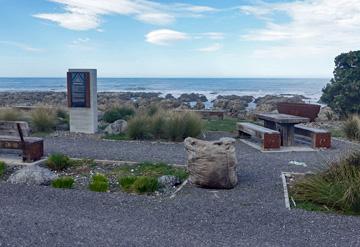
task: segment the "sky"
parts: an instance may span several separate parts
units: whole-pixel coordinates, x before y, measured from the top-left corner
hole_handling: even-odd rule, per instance
[[[192,1],[152,0],[0,0],[0,77],[64,77],[68,68],[96,68],[101,77],[331,77],[334,66],[334,58],[341,53],[359,49],[360,45],[360,0],[311,0],[295,1],[275,0],[271,1],[231,0],[198,0]]]

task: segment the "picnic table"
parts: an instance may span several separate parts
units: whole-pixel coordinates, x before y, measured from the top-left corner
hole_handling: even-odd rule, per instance
[[[305,123],[310,121],[310,119],[308,118],[303,117],[277,113],[259,113],[261,114],[256,114],[257,118],[264,121],[264,127],[267,128],[279,131],[281,136],[281,140],[282,146],[292,146],[294,143],[295,129],[295,125],[301,123]]]

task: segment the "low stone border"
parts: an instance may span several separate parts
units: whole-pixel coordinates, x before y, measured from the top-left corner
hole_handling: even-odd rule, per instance
[[[286,177],[289,176],[289,173],[285,172],[281,172],[281,177],[283,185],[284,196],[285,206],[288,210],[292,210],[291,209],[289,198],[287,183]]]

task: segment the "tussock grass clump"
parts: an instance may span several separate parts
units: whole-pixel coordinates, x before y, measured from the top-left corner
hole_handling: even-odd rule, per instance
[[[46,162],[46,164],[50,169],[59,171],[67,168],[71,165],[71,161],[69,157],[65,155],[61,154],[53,154],[49,156]]]
[[[109,123],[112,123],[116,121],[117,120],[122,119],[127,120],[131,118],[131,117],[135,115],[135,111],[133,108],[127,107],[114,107],[104,113],[103,120]]]
[[[0,120],[5,121],[17,121],[24,120],[24,116],[22,112],[19,110],[15,109],[3,108],[4,109],[0,109]]]
[[[188,137],[196,137],[201,134],[204,126],[201,118],[196,113],[192,112],[180,112],[162,111],[158,111],[157,113],[151,116],[147,115],[140,115],[136,116],[129,121],[128,126],[128,136],[132,139],[150,139],[154,138],[159,139],[163,139],[175,141],[181,141]]]
[[[0,162],[0,177],[2,177],[4,175],[6,167],[5,162],[1,161]]]
[[[295,199],[297,201],[301,203],[312,203],[316,205],[322,206],[331,210],[339,211],[343,213],[352,214],[360,214],[360,152],[355,152],[338,162],[331,164],[327,170],[313,175],[308,175],[296,182],[291,190],[291,193]]]
[[[34,129],[38,132],[50,132],[54,130],[56,126],[56,114],[53,110],[46,108],[41,108],[41,107],[36,109],[31,112],[31,122]]]
[[[72,188],[74,183],[74,179],[73,178],[68,176],[63,176],[65,177],[61,177],[51,182],[52,187],[57,188],[63,188],[70,189]]]
[[[349,117],[344,124],[342,128],[343,132],[344,132],[346,137],[351,140],[355,140],[360,141],[360,118],[358,115],[354,115],[354,116]]]
[[[127,177],[123,177],[119,178],[119,183],[124,191],[138,193],[140,194],[145,193],[151,193],[156,191],[157,190],[159,186],[157,178],[151,177],[141,176],[137,177],[133,176],[129,176]]]
[[[97,174],[92,176],[91,181],[89,185],[89,189],[92,191],[97,192],[107,192],[109,189],[109,182],[106,176],[102,174]]]
[[[128,122],[128,136],[132,139],[138,140],[151,139],[152,135],[151,134],[151,125],[150,127],[151,122],[151,118],[147,116],[139,115],[137,115]]]

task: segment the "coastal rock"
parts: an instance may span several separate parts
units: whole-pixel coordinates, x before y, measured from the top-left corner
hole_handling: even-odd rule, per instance
[[[126,132],[128,126],[127,121],[120,119],[121,120],[116,120],[116,121],[108,125],[104,130],[106,134],[113,135],[121,134]]]
[[[235,139],[231,138],[221,138],[220,140],[211,142],[200,140],[193,138],[186,138],[184,142],[186,151],[188,156],[187,161],[188,170],[190,175],[189,179],[190,182],[201,187],[217,189],[229,189],[235,187],[238,181],[236,171],[236,166],[237,162],[235,150]]]
[[[193,108],[196,110],[201,110],[205,109],[205,104],[203,102],[199,101],[197,101],[197,102]]]
[[[281,95],[265,95],[267,96],[257,98],[255,101],[256,105],[256,112],[271,112],[277,110],[277,104],[281,102],[296,103],[304,103],[304,101],[305,97],[300,95],[285,96]]]
[[[39,185],[48,185],[52,182],[51,181],[57,178],[57,175],[48,169],[46,168],[40,167],[36,165],[32,165],[26,167],[19,170],[14,173],[9,177],[8,182],[15,184]]]
[[[230,116],[237,117],[238,115],[243,113],[248,106],[249,103],[253,101],[253,97],[251,96],[238,96],[234,95],[224,96],[219,95],[213,102],[213,106],[215,109],[219,109],[227,111]]]
[[[165,99],[170,100],[172,100],[176,98],[171,94],[166,94]]]
[[[194,93],[188,94],[184,93],[186,94],[181,94],[181,95],[178,99],[179,101],[184,102],[198,102],[196,101],[206,102],[208,101],[206,97],[207,96],[205,96],[201,94]]]

